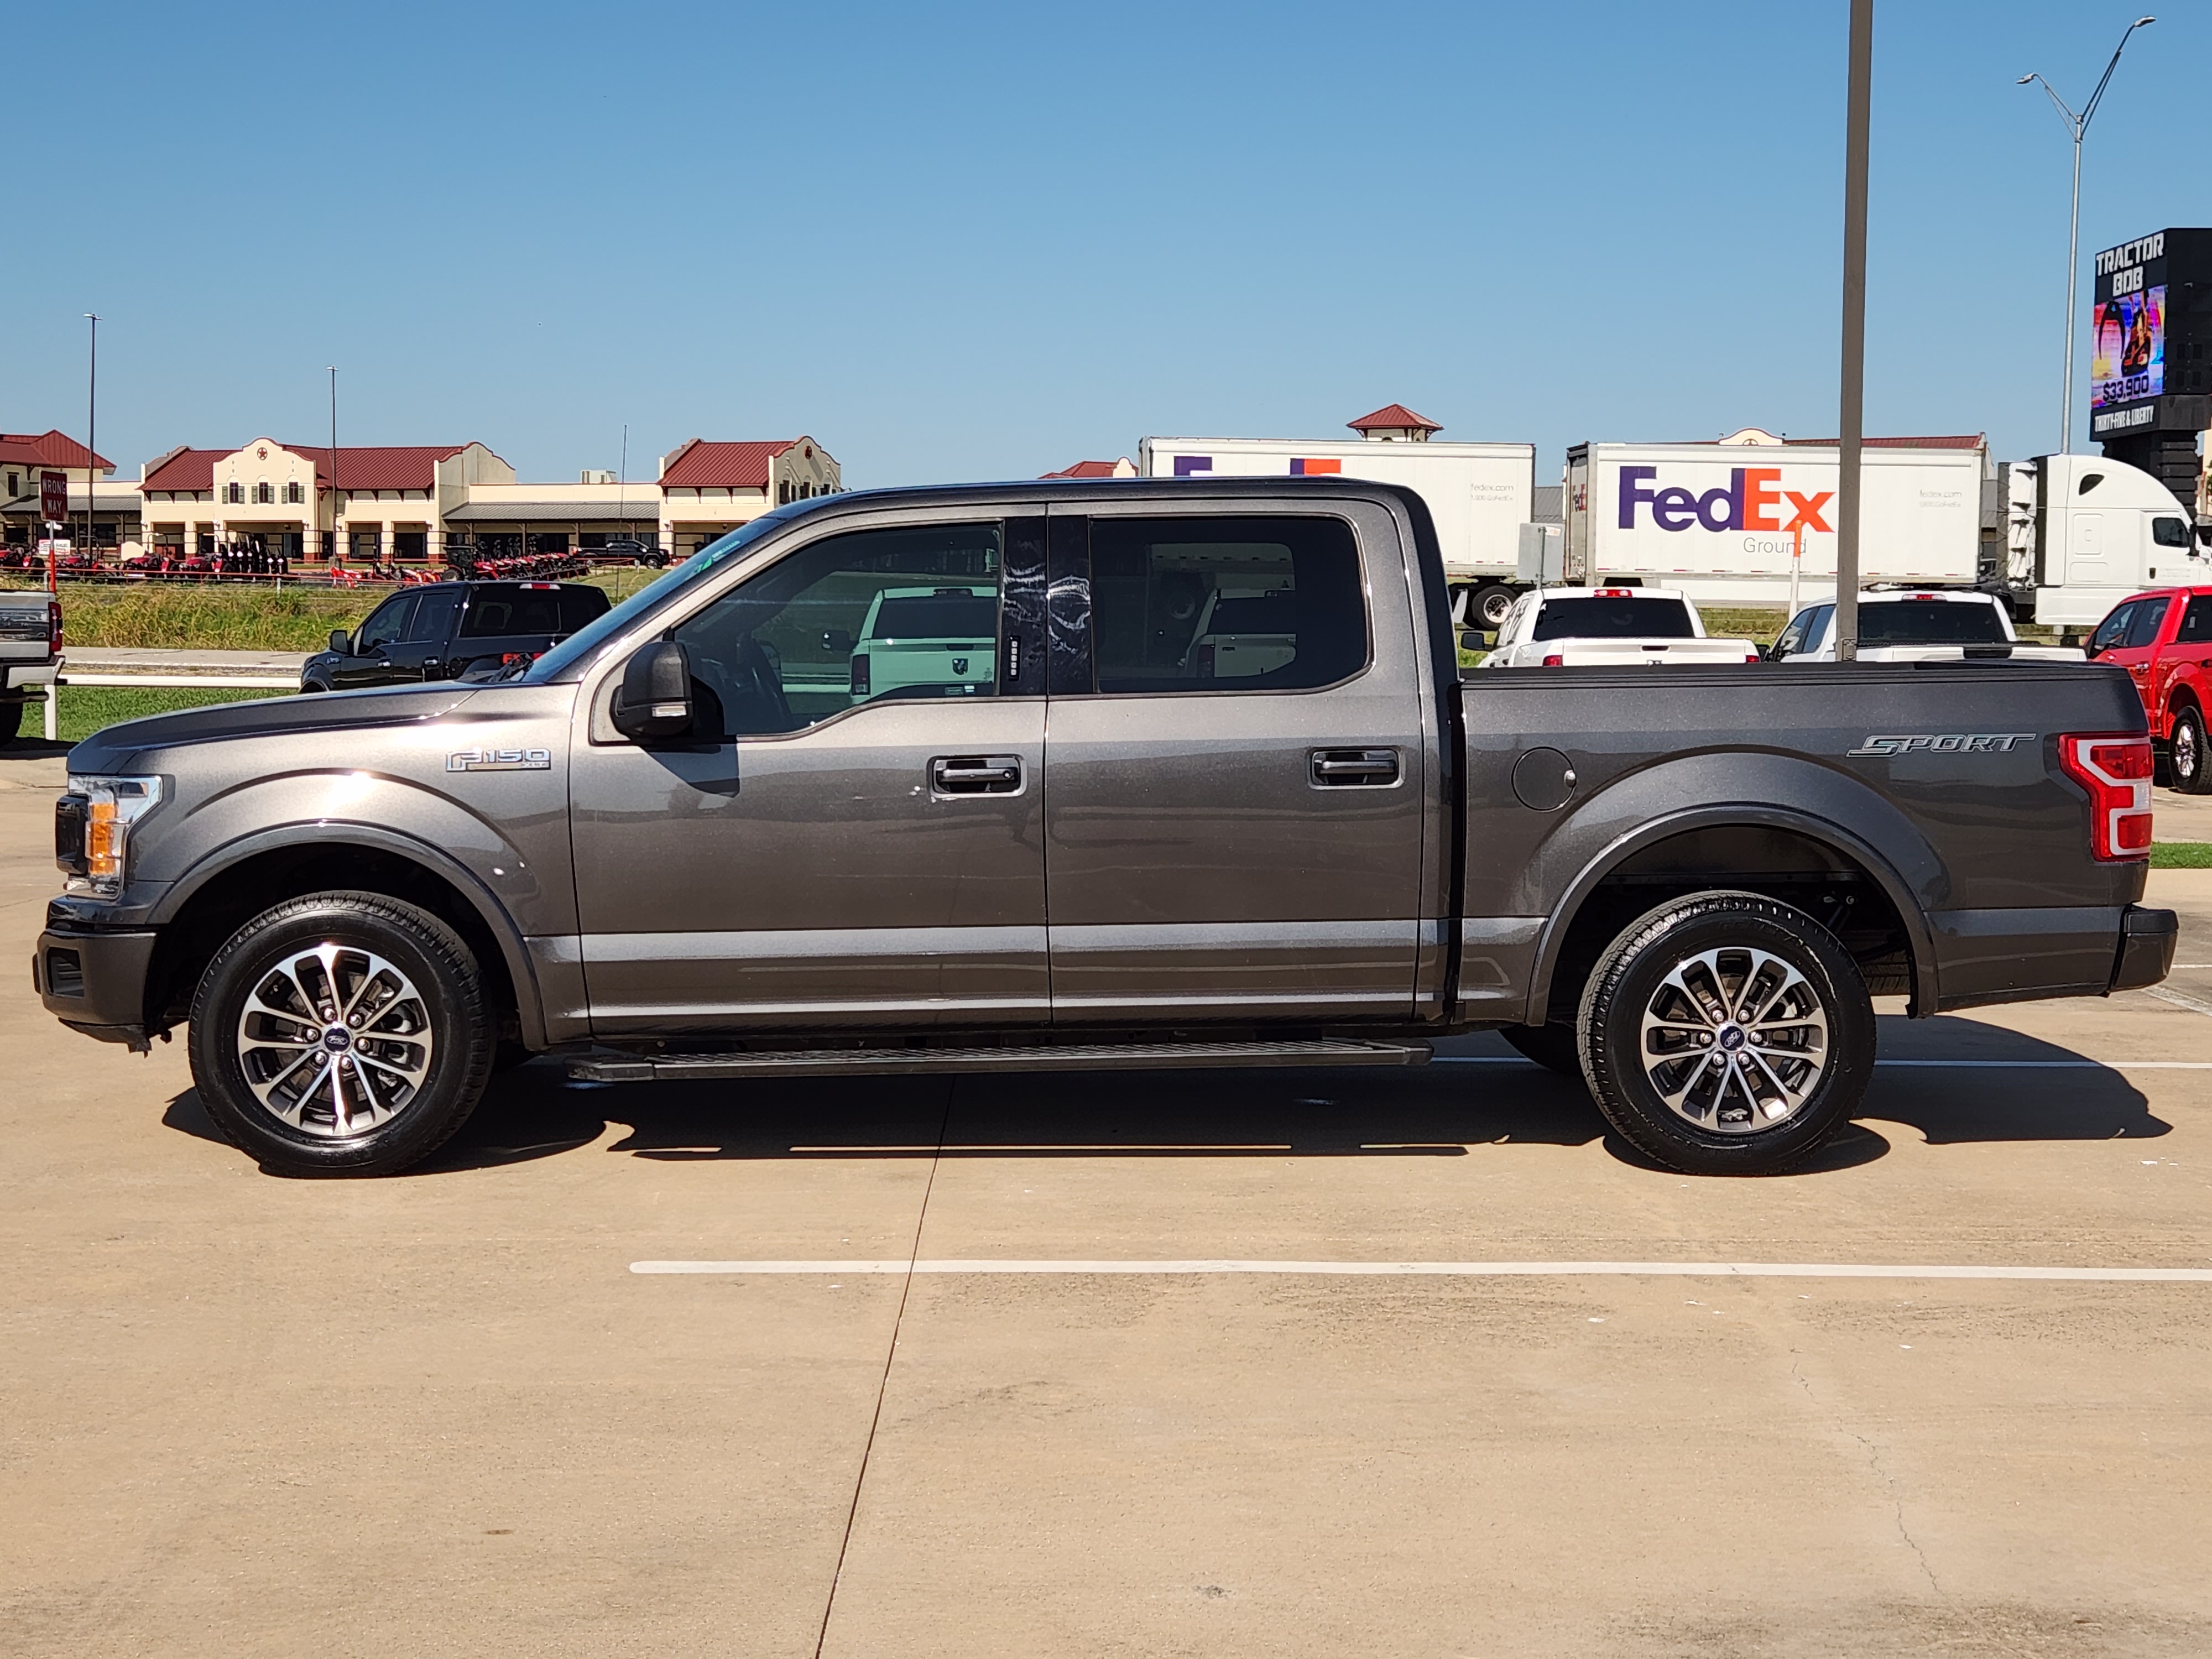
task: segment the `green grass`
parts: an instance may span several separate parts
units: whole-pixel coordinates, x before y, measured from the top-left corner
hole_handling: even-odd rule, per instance
[[[65,647],[312,652],[322,650],[332,629],[355,629],[392,589],[384,586],[342,590],[309,583],[288,581],[280,588],[268,585],[227,586],[150,583],[137,586],[63,583],[62,594]],[[617,603],[663,573],[643,568],[612,568],[590,579]],[[36,585],[13,580],[4,585],[20,588]]]
[[[2154,842],[2151,847],[2150,863],[2152,868],[2189,869],[2212,869],[2212,842]]]
[[[289,694],[279,691],[236,688],[204,691],[194,689],[100,687],[64,688],[59,697],[58,726],[60,741],[75,743],[112,724],[174,710]],[[34,740],[42,730],[43,708],[34,706],[25,709],[22,736]]]

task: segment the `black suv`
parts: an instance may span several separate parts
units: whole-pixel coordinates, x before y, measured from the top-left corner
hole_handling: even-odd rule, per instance
[[[605,592],[591,585],[542,581],[443,582],[402,591],[381,603],[353,635],[333,629],[327,650],[308,658],[301,668],[301,690],[318,692],[482,675],[533,657],[611,609]]]

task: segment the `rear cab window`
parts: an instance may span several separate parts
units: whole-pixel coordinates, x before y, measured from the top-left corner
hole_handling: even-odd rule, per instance
[[[1858,641],[1863,646],[1900,644],[1948,645],[2004,644],[2010,641],[1995,605],[1931,599],[1882,600],[1871,603],[1861,599]]]
[[[1559,639],[1692,638],[1696,636],[1686,604],[1679,599],[1651,598],[1577,598],[1545,599],[1530,637],[1538,641]]]
[[[575,632],[610,609],[605,592],[595,587],[555,585],[488,584],[471,590],[459,634],[462,638],[494,638],[527,635],[556,636]]]

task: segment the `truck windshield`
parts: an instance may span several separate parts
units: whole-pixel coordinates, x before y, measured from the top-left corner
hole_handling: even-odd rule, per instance
[[[607,640],[619,635],[638,620],[758,539],[786,524],[799,513],[814,507],[825,496],[781,507],[752,520],[718,539],[540,656],[521,678],[527,684],[548,684],[564,678],[568,671],[592,657]]]
[[[1638,598],[1634,599],[1546,599],[1532,635],[1536,641],[1562,639],[1677,638],[1695,637],[1686,605],[1678,599]]]
[[[1861,600],[1858,639],[1863,646],[2003,644],[2009,641],[1994,605],[1957,603],[1928,599],[1870,602]]]

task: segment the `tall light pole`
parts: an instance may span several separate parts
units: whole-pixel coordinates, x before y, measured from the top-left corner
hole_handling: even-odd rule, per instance
[[[331,495],[332,523],[330,544],[326,550],[326,563],[333,568],[343,562],[343,550],[339,543],[339,527],[343,505],[339,489],[339,472],[337,433],[337,371],[334,366],[325,366],[330,380],[331,471]]]
[[[96,556],[96,536],[94,514],[96,483],[99,469],[96,451],[96,392],[97,325],[100,319],[95,313],[83,313],[90,325],[88,394],[88,470],[86,530],[85,548]]]
[[[2082,143],[2087,129],[2111,80],[2127,43],[2135,30],[2156,21],[2154,16],[2145,15],[2133,21],[2124,32],[2094,92],[2078,113],[2067,105],[2045,77],[2035,72],[2019,78],[2015,84],[2039,83],[2069,127],[2073,143],[2072,204],[2069,219],[2069,242],[2061,453],[2069,452],[2075,350],[2075,304],[2078,258],[2078,222]]]
[[[1838,452],[1837,581],[1835,619],[1837,660],[1856,660],[1864,364],[1866,241],[1873,0],[1850,0],[1849,32]]]

